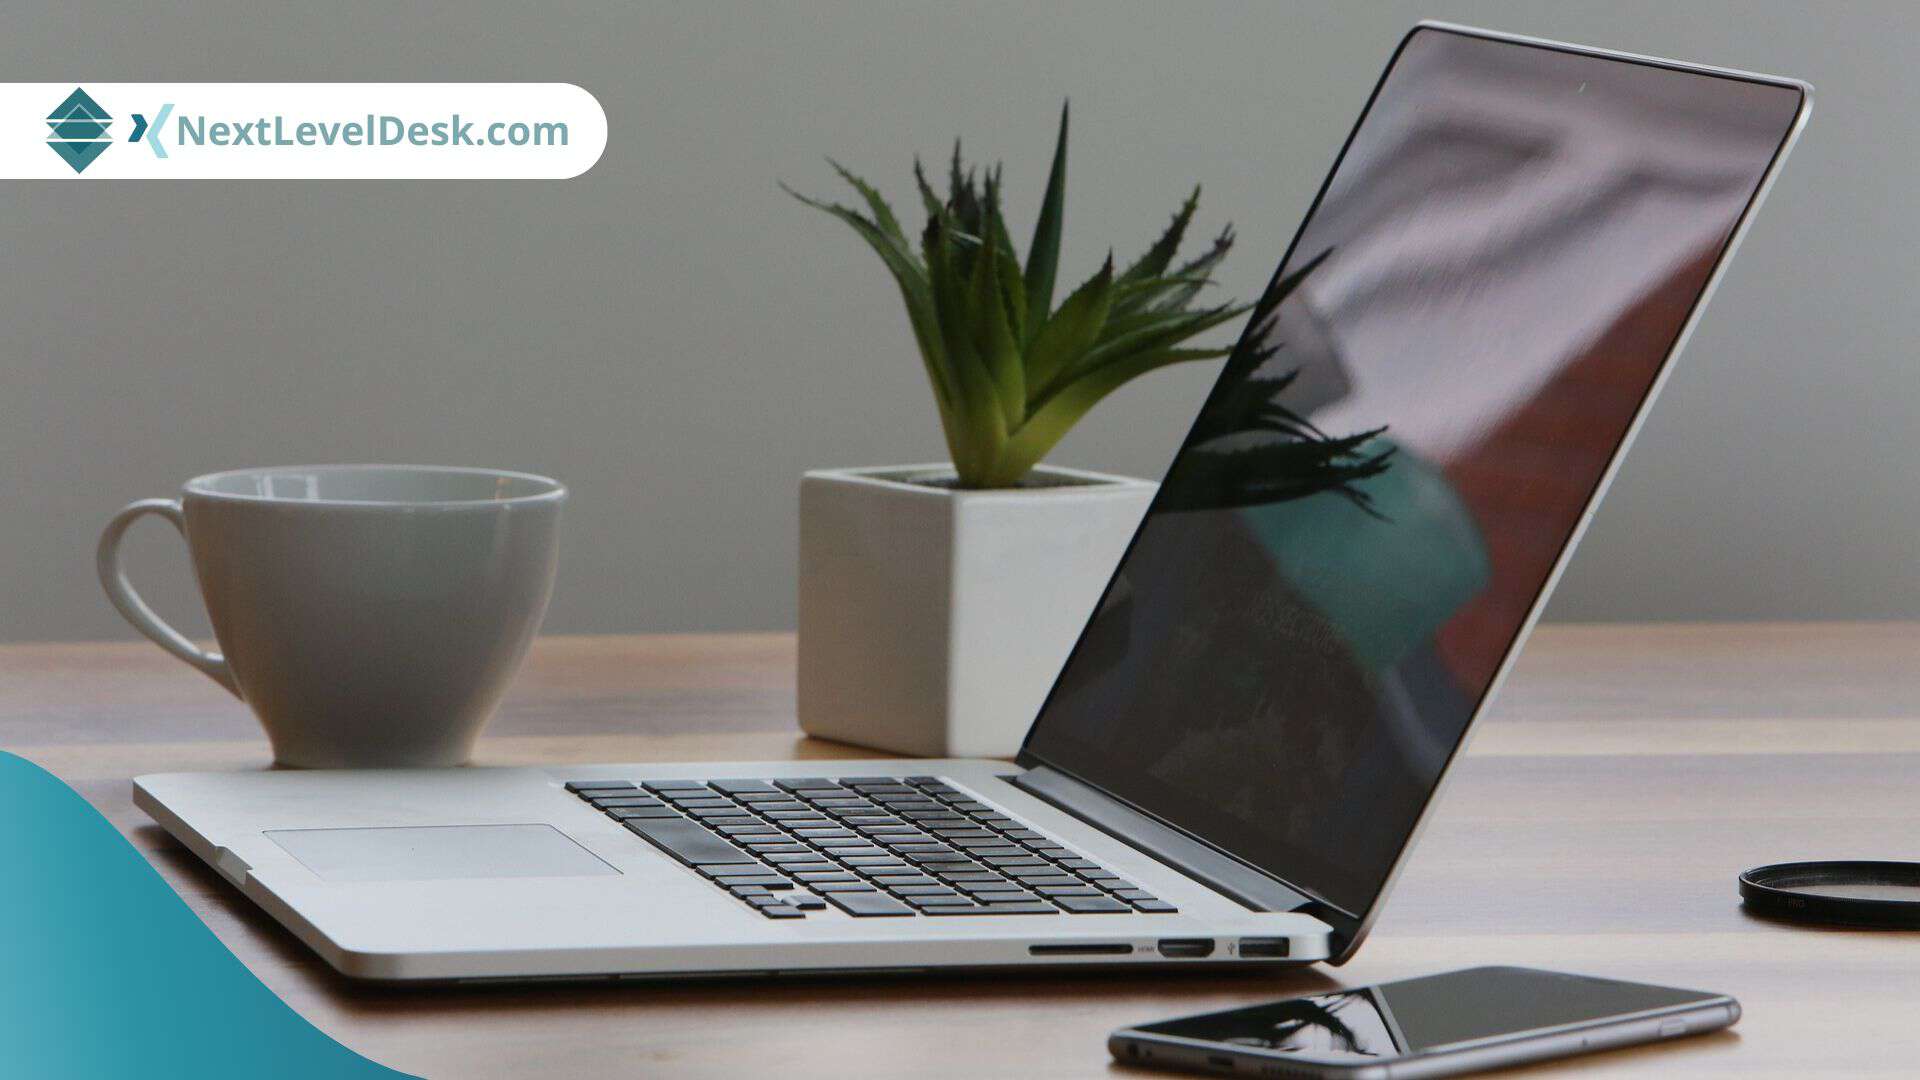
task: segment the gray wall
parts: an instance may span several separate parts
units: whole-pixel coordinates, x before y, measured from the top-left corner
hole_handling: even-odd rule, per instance
[[[586,178],[568,182],[0,182],[0,508],[0,640],[124,637],[91,578],[95,529],[116,506],[217,467],[325,460],[410,460],[514,466],[563,476],[576,491],[550,629],[561,631],[774,628],[792,624],[795,482],[801,467],[910,461],[940,456],[935,420],[896,300],[872,256],[840,227],[778,194],[774,178],[831,193],[830,151],[909,204],[909,154],[940,155],[958,133],[980,154],[1005,157],[1017,226],[1033,208],[1059,99],[1075,100],[1066,269],[1084,275],[1111,243],[1125,255],[1148,241],[1191,181],[1204,180],[1203,228],[1233,218],[1243,241],[1222,278],[1229,294],[1250,294],[1271,269],[1398,34],[1423,15],[1801,76],[1820,87],[1818,114],[1566,579],[1552,615],[1565,619],[1911,616],[1920,613],[1911,524],[1920,518],[1914,362],[1920,242],[1911,184],[1920,155],[1914,50],[1920,13],[1912,4],[1683,3],[1179,4],[639,4],[615,2],[270,5],[232,0],[155,5],[37,0],[8,11],[0,58],[8,80],[565,80],[593,90],[612,123],[608,153]],[[1212,375],[1192,369],[1152,376],[1108,401],[1056,454],[1061,463],[1157,476]],[[163,611],[203,629],[174,538],[143,525],[134,569]]]

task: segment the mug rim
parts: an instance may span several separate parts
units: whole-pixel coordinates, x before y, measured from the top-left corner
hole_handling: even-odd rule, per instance
[[[207,500],[313,508],[344,507],[384,508],[432,508],[495,507],[564,501],[568,491],[563,483],[553,478],[527,472],[479,467],[374,463],[262,466],[223,470],[194,477],[181,486],[185,495]],[[484,476],[530,482],[545,489],[528,494],[483,499],[463,498],[399,500],[357,499],[306,499],[219,490],[211,485],[227,478],[285,473],[345,473],[378,471],[400,473]]]

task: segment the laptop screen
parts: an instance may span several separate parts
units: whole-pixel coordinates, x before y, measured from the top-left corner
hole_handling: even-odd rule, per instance
[[[1466,729],[1521,632],[1802,106],[1794,87],[1425,28],[1406,39],[1219,379],[1033,729],[1023,759],[1071,774],[1352,915],[1372,907]]]

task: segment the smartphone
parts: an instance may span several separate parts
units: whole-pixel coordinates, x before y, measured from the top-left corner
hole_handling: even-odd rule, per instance
[[[1118,1062],[1168,1068],[1273,1077],[1366,1080],[1441,1077],[1709,1032],[1735,1023],[1741,1006],[1727,995],[1516,967],[1490,966],[1123,1028],[1109,1036],[1109,1051]]]

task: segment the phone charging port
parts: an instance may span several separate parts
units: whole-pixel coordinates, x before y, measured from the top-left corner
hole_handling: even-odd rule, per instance
[[[1243,959],[1284,958],[1289,955],[1289,940],[1285,938],[1241,938],[1238,943],[1238,955]]]
[[[1209,956],[1214,952],[1215,944],[1211,938],[1182,938],[1178,939],[1160,939],[1157,946],[1160,955],[1170,958],[1201,958]]]

